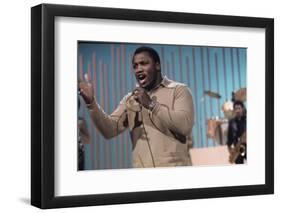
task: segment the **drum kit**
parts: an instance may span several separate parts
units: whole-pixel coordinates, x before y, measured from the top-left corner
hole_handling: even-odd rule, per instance
[[[232,93],[232,101],[228,101],[224,102],[221,108],[224,114],[224,118],[215,117],[207,120],[207,136],[208,138],[212,138],[217,144],[221,145],[225,145],[227,140],[228,121],[234,117],[233,102],[234,100],[238,100],[242,102],[246,102],[246,88],[242,88]],[[221,95],[215,92],[211,91],[204,91],[204,94],[212,98],[217,98],[217,99],[221,98]]]

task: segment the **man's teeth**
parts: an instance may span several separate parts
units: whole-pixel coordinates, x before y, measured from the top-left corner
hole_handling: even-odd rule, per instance
[[[140,75],[137,77],[141,80],[142,80],[146,77],[144,75]]]

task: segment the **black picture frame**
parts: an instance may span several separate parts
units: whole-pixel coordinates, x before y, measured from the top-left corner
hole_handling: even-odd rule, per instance
[[[76,6],[46,4],[42,4],[31,8],[31,204],[42,209],[68,207],[99,205],[177,200],[190,199],[253,195],[268,194],[274,193],[274,20],[270,18],[247,17],[201,14],[172,12],[106,8],[98,7]],[[54,194],[55,185],[54,154],[55,145],[54,144],[55,101],[54,97],[55,93],[55,84],[54,53],[55,49],[54,38],[54,25],[55,17],[66,17],[97,18],[115,20],[126,20],[152,22],[173,23],[226,26],[231,26],[257,28],[261,28],[265,29],[266,40],[265,57],[265,90],[266,115],[265,142],[265,184],[257,185],[215,187],[211,188],[187,189],[122,193],[63,196],[56,197]]]

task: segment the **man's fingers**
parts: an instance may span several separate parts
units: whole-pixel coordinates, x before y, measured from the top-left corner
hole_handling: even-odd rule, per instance
[[[79,95],[81,95],[86,103],[89,104],[92,102],[93,98],[94,91],[93,90],[92,84],[88,82],[88,83],[84,81],[83,81],[78,84],[79,90]]]
[[[134,90],[133,92],[133,96],[136,101],[139,102],[139,98],[141,97],[139,97],[140,95],[140,94],[138,90]]]
[[[88,84],[89,82],[89,78],[87,73],[85,74],[84,75],[84,79]]]
[[[133,90],[135,91],[144,92],[146,90],[142,89],[144,88],[138,87]]]
[[[133,94],[136,95],[143,95],[145,92],[145,90],[141,88],[136,88],[135,90],[134,88]]]
[[[90,87],[92,86],[90,82],[80,82],[78,85],[78,86],[80,90],[83,89],[85,90],[86,89],[92,88]]]
[[[87,91],[87,86],[85,82],[80,82],[79,85],[79,89],[80,95],[82,95],[83,99],[86,95],[85,94],[86,89]]]
[[[138,95],[140,92],[138,90],[134,90],[133,93],[134,95]]]
[[[78,85],[79,89],[81,90],[85,89],[86,85],[86,83],[84,82],[80,82]]]

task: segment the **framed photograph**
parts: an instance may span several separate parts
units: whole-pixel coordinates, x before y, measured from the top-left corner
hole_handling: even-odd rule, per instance
[[[32,109],[31,160],[31,204],[40,208],[54,208],[99,205],[237,196],[268,194],[274,193],[274,20],[269,18],[248,17],[108,8],[64,5],[42,4],[31,8],[31,84]]]

